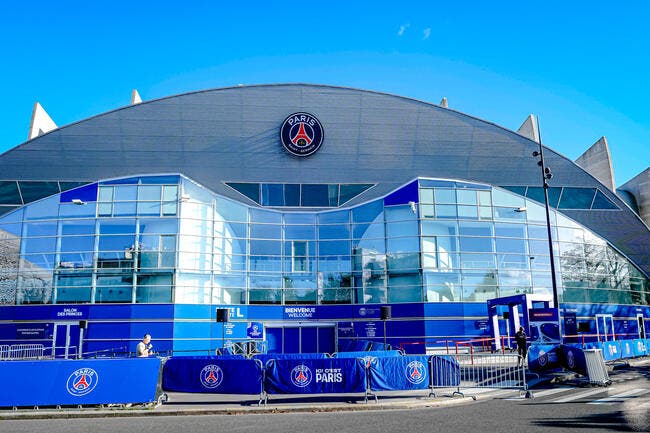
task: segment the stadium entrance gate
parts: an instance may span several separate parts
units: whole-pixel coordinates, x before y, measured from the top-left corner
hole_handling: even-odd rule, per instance
[[[296,323],[294,322],[269,325],[265,325],[266,331],[267,353],[331,353],[336,352],[337,348],[336,335],[336,323]]]

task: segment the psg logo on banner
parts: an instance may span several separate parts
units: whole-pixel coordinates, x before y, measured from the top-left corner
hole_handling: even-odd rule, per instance
[[[282,125],[280,132],[281,141],[285,149],[293,155],[302,157],[311,155],[319,149],[323,141],[324,133],[322,126],[318,120],[312,115],[308,113],[301,112],[292,114],[285,119]]]
[[[426,368],[422,362],[416,361],[412,361],[407,365],[405,373],[406,375],[406,379],[413,384],[417,385],[423,382],[426,378]]]
[[[291,372],[291,381],[294,386],[301,388],[308,386],[312,382],[313,375],[310,369],[306,365],[302,364],[295,367]]]
[[[219,366],[213,364],[209,364],[202,369],[200,373],[200,379],[201,383],[204,387],[209,389],[213,389],[219,386],[223,379],[223,372]]]
[[[98,374],[93,368],[81,368],[73,372],[69,377],[66,384],[67,391],[74,396],[82,396],[91,392],[97,386],[98,380]]]

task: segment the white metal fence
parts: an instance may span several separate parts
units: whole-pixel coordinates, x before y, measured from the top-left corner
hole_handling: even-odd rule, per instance
[[[41,359],[45,357],[45,347],[41,344],[18,344],[14,345],[4,345],[0,346],[0,360],[10,360],[33,359]]]
[[[464,395],[468,391],[483,388],[514,389],[522,391],[527,390],[525,361],[518,354],[475,354],[459,354],[436,356],[431,364],[431,375],[433,379],[432,394],[435,395],[437,389],[453,389],[453,394]]]

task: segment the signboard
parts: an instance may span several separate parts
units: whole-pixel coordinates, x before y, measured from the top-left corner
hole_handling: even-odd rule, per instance
[[[283,315],[284,319],[301,320],[316,319],[316,307],[284,307],[283,311]]]
[[[48,338],[49,324],[35,324],[18,324],[16,328],[16,339],[20,340],[27,339],[31,339],[42,340]]]
[[[529,316],[530,336],[531,344],[560,344],[560,339],[559,318],[558,309],[554,308],[538,308],[529,310]]]
[[[264,327],[263,323],[259,322],[249,322],[247,328],[247,337],[251,339],[263,339],[264,337]]]
[[[574,311],[565,311],[564,314],[563,327],[564,335],[569,336],[566,341],[570,343],[573,342],[578,342],[577,332],[578,334],[576,312]]]
[[[64,307],[56,311],[54,315],[56,319],[71,320],[75,320],[84,319],[88,318],[88,306],[78,306],[76,307]]]

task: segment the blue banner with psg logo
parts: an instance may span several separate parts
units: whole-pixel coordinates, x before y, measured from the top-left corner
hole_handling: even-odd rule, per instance
[[[366,391],[366,371],[364,361],[359,359],[341,359],[332,358],[326,359],[280,360],[268,362],[266,371],[265,389],[268,394],[306,394],[329,393],[361,393]]]
[[[51,360],[0,362],[0,407],[65,406],[136,403],[148,403],[156,401],[157,397],[156,393],[161,361],[157,358],[133,358],[127,359]]]
[[[580,344],[571,344],[562,346],[560,362],[562,367],[580,374],[587,377],[587,369],[585,356]]]
[[[249,359],[224,358],[211,356],[198,356],[194,357],[173,357],[167,360],[163,368],[163,390],[168,391],[202,393],[231,394],[260,394],[262,390],[262,382],[263,372],[261,362]]]
[[[375,358],[369,364],[370,383],[369,387],[373,391],[410,390],[428,389],[430,384],[429,363],[429,357],[425,356],[403,356],[399,357]]]

